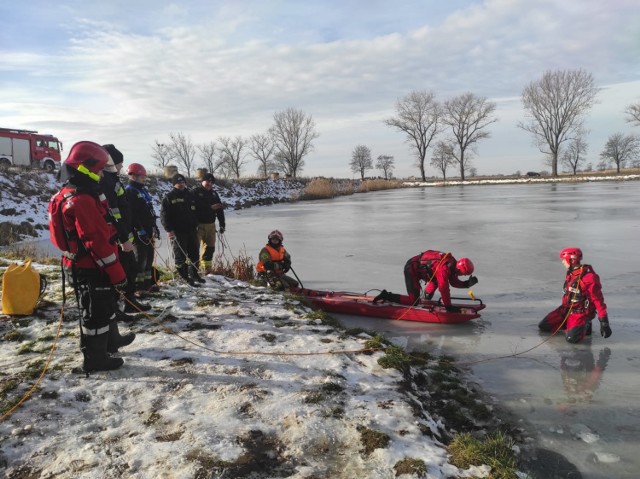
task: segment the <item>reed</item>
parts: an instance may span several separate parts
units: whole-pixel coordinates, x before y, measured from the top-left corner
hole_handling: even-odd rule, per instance
[[[368,180],[365,180],[361,182],[358,192],[368,192],[382,190],[394,189],[403,188],[403,183],[397,180],[372,179]]]
[[[237,257],[233,257],[229,259],[221,253],[214,258],[211,269],[211,273],[248,282],[253,280],[255,276],[255,265],[253,259],[245,252],[240,253]]]

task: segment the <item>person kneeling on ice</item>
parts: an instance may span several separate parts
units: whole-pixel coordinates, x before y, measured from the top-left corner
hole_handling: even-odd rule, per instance
[[[608,320],[607,308],[605,304],[599,277],[590,265],[581,264],[583,254],[579,248],[572,247],[563,249],[560,253],[560,258],[567,271],[563,291],[562,305],[551,312],[537,325],[541,331],[548,332],[566,329],[565,339],[571,343],[578,343],[586,336],[591,334],[592,327],[591,322],[597,315],[600,323],[600,333],[605,338],[609,338],[612,333]]]
[[[283,240],[283,236],[280,231],[274,230],[268,236],[268,243],[262,249],[259,254],[259,261],[256,267],[258,273],[258,277],[266,281],[268,285],[277,290],[284,290],[293,287],[298,287],[299,283],[294,279],[285,274],[291,269],[291,257],[282,244]]]
[[[421,288],[420,281],[425,281],[425,298],[431,300],[437,288],[440,292],[441,300],[448,312],[458,312],[458,308],[451,306],[450,285],[457,288],[468,288],[479,282],[476,277],[470,276],[468,280],[460,280],[459,276],[473,275],[474,267],[472,261],[467,258],[462,258],[458,261],[451,254],[432,250],[428,250],[409,259],[405,265],[404,270],[405,282],[408,295],[405,296],[388,292],[384,290],[374,298],[374,302],[385,300],[406,305],[413,305],[419,303]]]

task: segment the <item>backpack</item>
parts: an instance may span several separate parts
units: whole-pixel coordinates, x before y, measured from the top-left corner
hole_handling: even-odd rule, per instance
[[[50,239],[53,245],[57,247],[61,251],[70,254],[69,236],[71,232],[67,231],[64,226],[63,215],[63,208],[65,203],[76,194],[75,190],[67,191],[64,195],[62,190],[52,196],[48,206],[49,226]]]

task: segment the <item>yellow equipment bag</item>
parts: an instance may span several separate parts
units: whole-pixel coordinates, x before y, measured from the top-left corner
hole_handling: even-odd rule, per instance
[[[4,273],[2,283],[2,313],[9,315],[29,315],[33,313],[44,290],[46,283],[43,278],[31,265],[31,260],[29,260],[21,266],[15,263],[10,265]]]

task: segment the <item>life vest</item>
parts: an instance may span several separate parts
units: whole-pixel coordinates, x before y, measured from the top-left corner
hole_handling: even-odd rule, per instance
[[[427,250],[421,254],[419,261],[419,269],[422,270],[422,277],[426,277],[426,279],[436,279],[434,278],[439,267],[444,264],[453,261],[455,265],[455,258],[449,253],[444,253],[432,250]]]
[[[590,303],[589,298],[585,292],[581,287],[581,278],[587,274],[594,272],[591,266],[585,264],[567,273],[563,288],[564,299],[564,304],[568,306],[571,305],[572,312],[582,312],[588,310]]]
[[[269,245],[267,245],[263,248],[269,252],[270,257],[270,261],[276,263],[276,273],[281,269],[281,265],[285,258],[285,249],[282,245],[277,249],[276,249]],[[258,273],[263,273],[267,271],[262,260],[257,263],[256,269]]]

